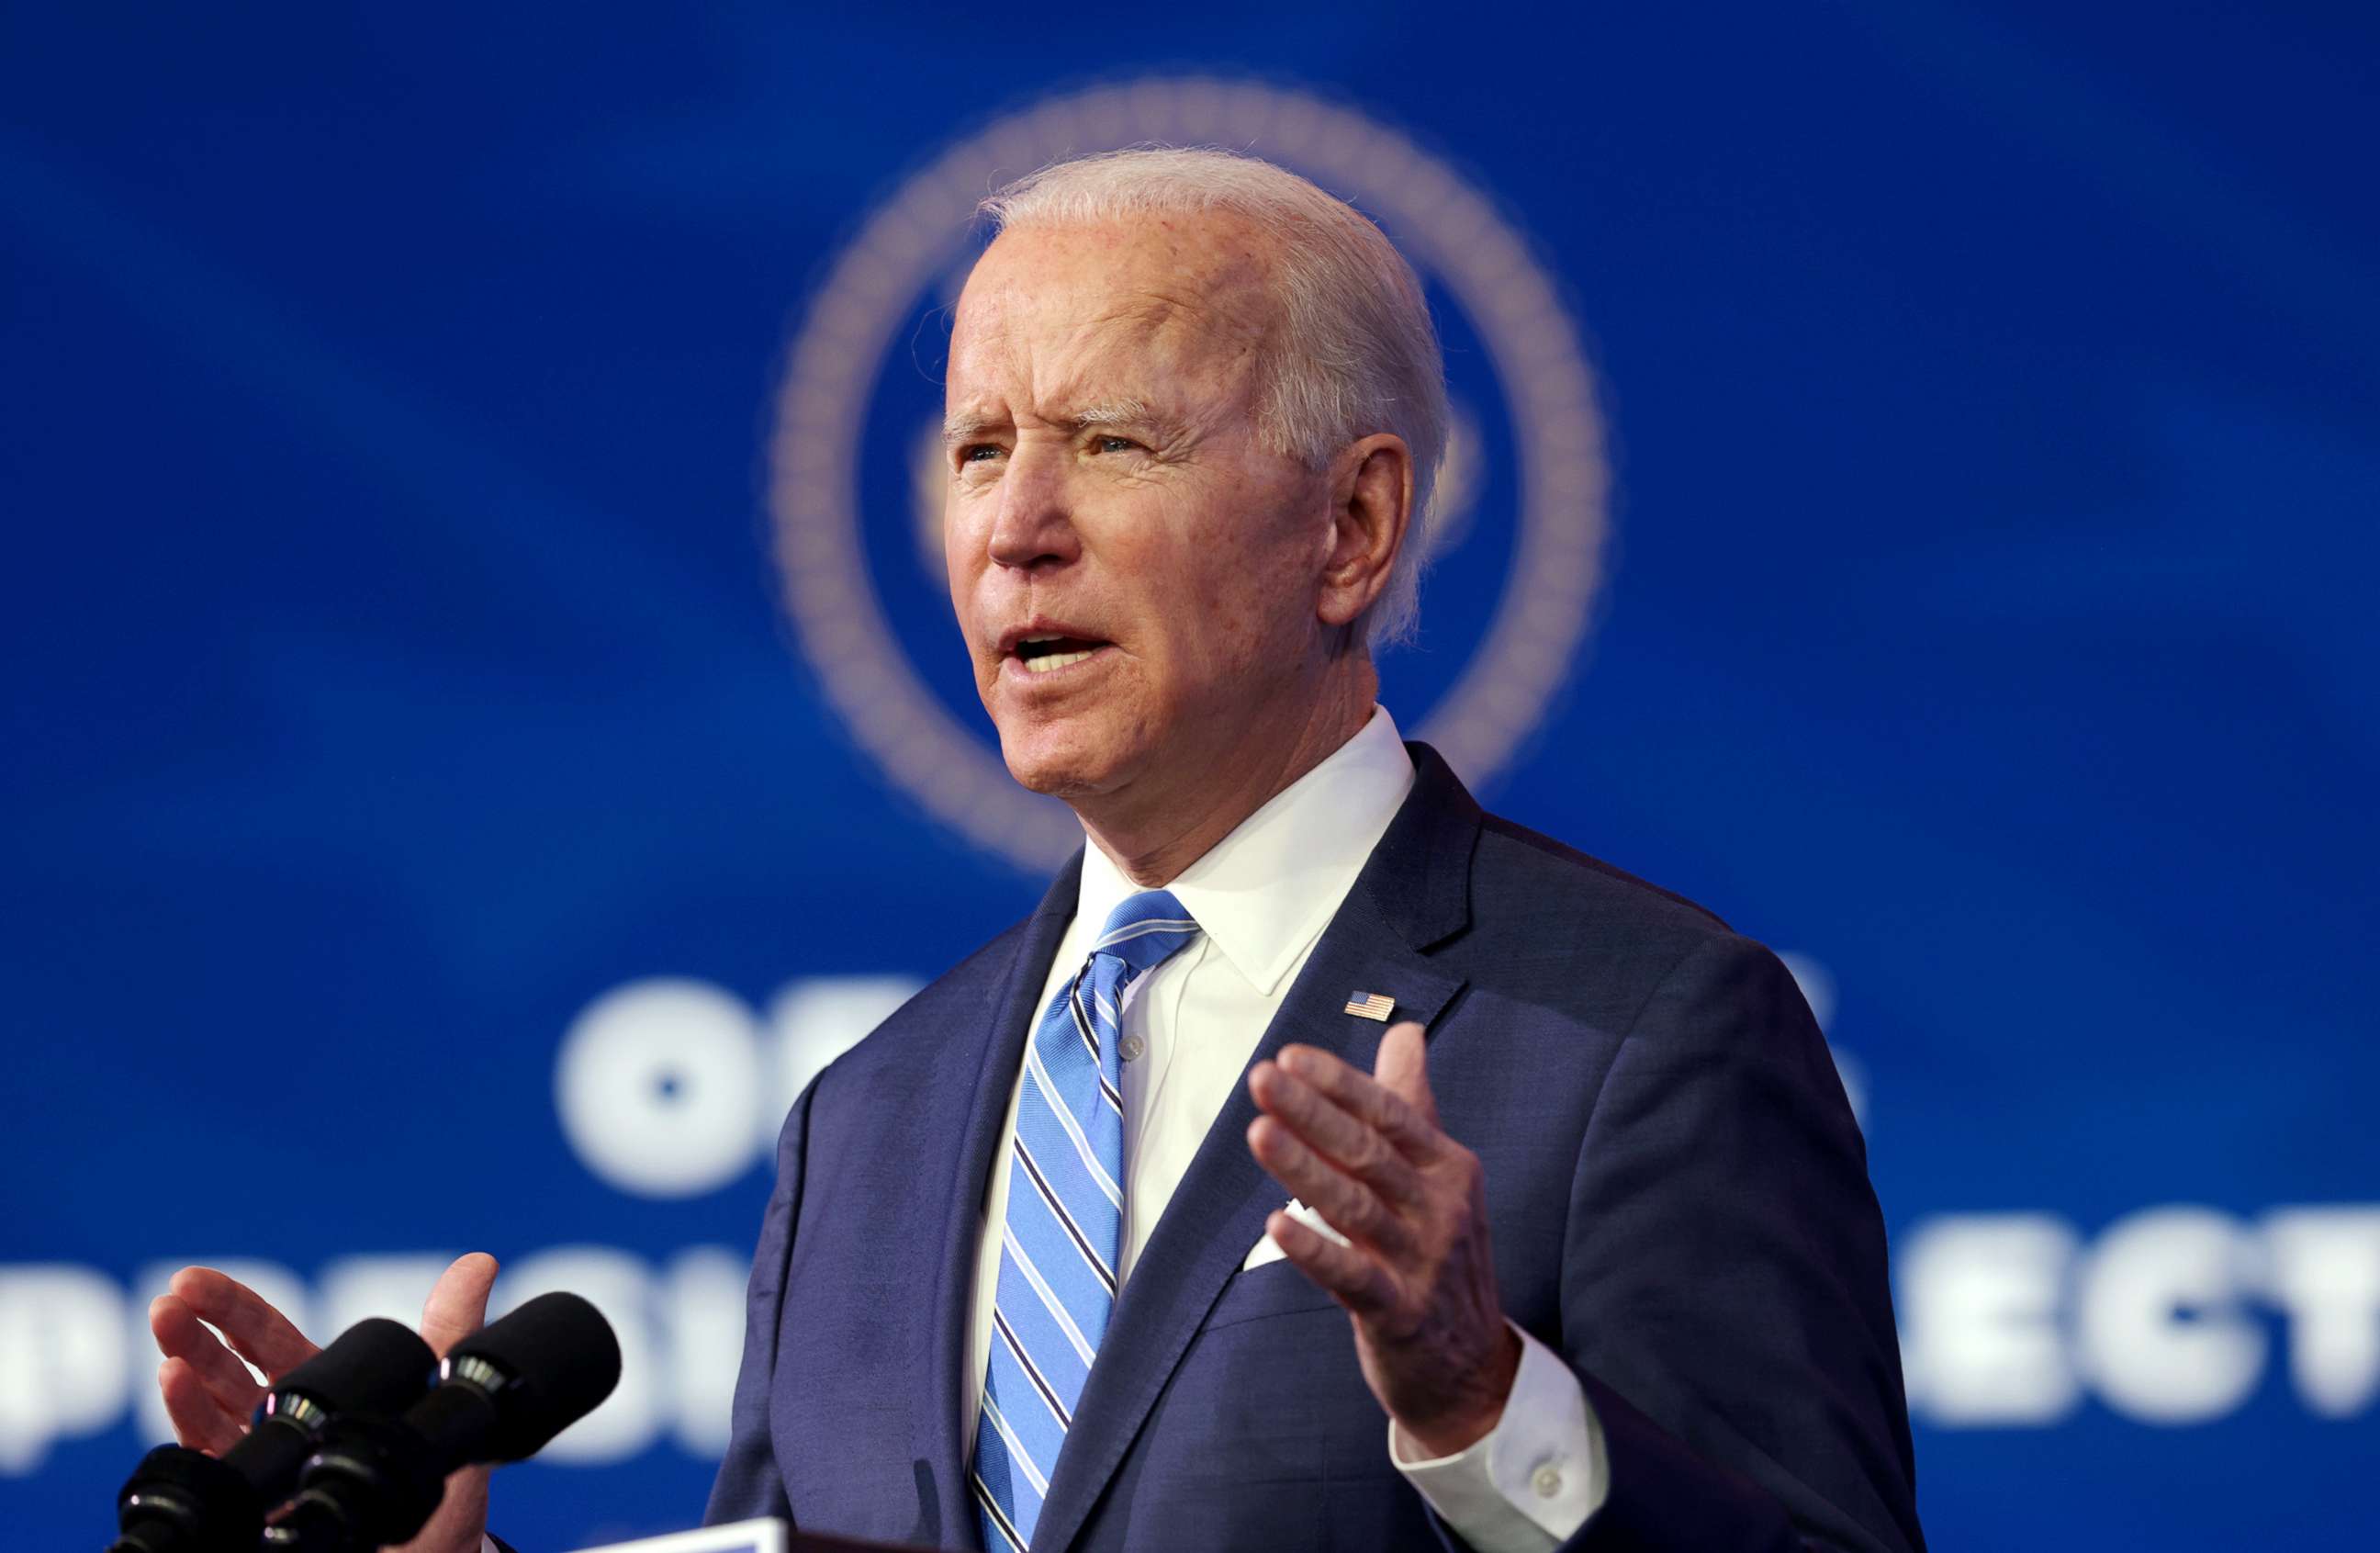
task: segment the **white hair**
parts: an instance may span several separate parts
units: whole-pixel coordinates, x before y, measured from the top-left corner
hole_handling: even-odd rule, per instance
[[[1318,470],[1351,442],[1383,431],[1402,437],[1411,455],[1414,510],[1386,585],[1366,614],[1367,639],[1375,648],[1410,638],[1416,621],[1425,519],[1447,442],[1450,413],[1439,343],[1417,276],[1381,230],[1361,212],[1300,176],[1255,157],[1213,148],[1139,147],[1058,162],[995,191],[980,207],[996,230],[1103,223],[1147,215],[1227,211],[1267,231],[1278,244],[1273,281],[1281,307],[1280,326],[1269,337],[1257,429],[1266,445]]]

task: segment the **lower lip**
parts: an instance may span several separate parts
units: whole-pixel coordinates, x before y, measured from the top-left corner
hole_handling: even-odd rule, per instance
[[[1086,657],[1059,668],[1038,671],[1027,667],[1025,660],[1010,653],[1003,661],[1002,674],[1005,679],[1025,689],[1062,685],[1098,668],[1114,650],[1113,644],[1101,644]]]

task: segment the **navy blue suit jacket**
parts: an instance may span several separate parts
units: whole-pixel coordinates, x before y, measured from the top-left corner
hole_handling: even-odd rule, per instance
[[[1428,1069],[1445,1128],[1483,1159],[1498,1276],[1508,1314],[1572,1365],[1609,1444],[1610,1497],[1570,1547],[1921,1549],[1881,1222],[1860,1136],[1807,1006],[1777,958],[1696,907],[1479,808],[1434,751],[1415,744],[1416,785],[1294,983],[1257,1056],[1303,1040],[1369,1070],[1383,1025],[1342,1012],[1351,992],[1383,993],[1428,1027]],[[732,1442],[709,1506],[712,1521],[776,1513],[811,1530],[948,1547],[980,1546],[962,1450],[965,1338],[980,1204],[1038,996],[1075,899],[1077,859],[1033,914],[925,989],[816,1080],[790,1112],[756,1259]],[[1444,1530],[1390,1463],[1384,1415],[1360,1376],[1346,1314],[1286,1261],[1240,1270],[1284,1192],[1252,1159],[1244,1136],[1255,1111],[1243,1086],[1219,1115],[1123,1288],[1049,1488],[1036,1549],[1421,1549],[1444,1546]]]

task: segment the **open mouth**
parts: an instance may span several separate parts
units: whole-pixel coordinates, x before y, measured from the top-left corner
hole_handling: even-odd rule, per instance
[[[1098,640],[1062,636],[1029,637],[1018,642],[1014,654],[1028,673],[1038,674],[1055,672],[1087,661],[1108,643]]]

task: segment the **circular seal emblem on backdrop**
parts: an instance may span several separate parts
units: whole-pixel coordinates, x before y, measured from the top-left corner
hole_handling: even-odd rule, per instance
[[[1147,143],[1227,145],[1273,161],[1348,199],[1380,224],[1421,274],[1446,346],[1456,420],[1438,497],[1417,537],[1427,552],[1420,640],[1382,661],[1383,700],[1471,783],[1490,779],[1546,715],[1587,630],[1608,529],[1609,471],[1593,375],[1556,286],[1486,197],[1402,134],[1343,106],[1272,84],[1204,79],[1149,79],[1051,97],[948,148],[879,205],[832,262],[792,345],[776,403],[768,493],[786,601],[804,652],[840,718],[892,782],[944,824],[1025,868],[1046,872],[1081,843],[1080,828],[1062,806],[1009,779],[951,619],[941,564],[939,352],[948,313],[980,242],[977,203],[1001,184],[1065,156]]]

